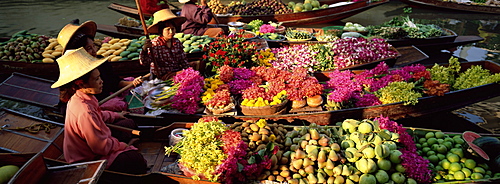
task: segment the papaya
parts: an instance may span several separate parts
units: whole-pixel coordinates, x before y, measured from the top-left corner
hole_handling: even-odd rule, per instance
[[[135,52],[132,52],[134,53],[129,53],[131,54],[127,55],[127,58],[134,58],[139,56],[139,53]]]
[[[6,165],[1,167],[0,168],[0,183],[6,183],[19,171],[19,167],[15,165]]]
[[[124,57],[130,54],[132,52],[128,51],[124,51],[119,54],[121,55],[119,56]]]

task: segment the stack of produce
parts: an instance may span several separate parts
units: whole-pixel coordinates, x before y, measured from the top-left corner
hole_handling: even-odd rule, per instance
[[[228,7],[228,13],[235,15],[266,15],[281,14],[292,13],[291,9],[287,7],[287,5],[280,0],[259,0],[244,4],[238,4],[231,6]]]
[[[435,132],[429,132],[416,134],[415,142],[417,142],[416,146],[418,149],[419,154],[430,161],[434,176],[434,182],[473,180],[487,179],[494,177],[500,177],[500,173],[493,174],[485,160],[480,157],[472,155],[464,149],[468,147],[468,146],[460,134],[453,135],[449,135],[439,131]],[[497,137],[492,139],[498,141]]]
[[[107,37],[103,42],[100,48],[97,52],[97,55],[102,55],[100,56],[108,57],[109,55],[109,61],[117,61],[123,58],[123,56],[128,56],[127,54],[129,53],[125,52],[124,52],[128,45],[131,44],[132,40],[126,39],[112,38],[109,41],[110,37]],[[123,55],[122,57],[122,53],[124,53]]]
[[[129,27],[139,27],[140,25],[139,21],[138,21],[135,19],[133,19],[129,17],[124,17],[120,18],[118,23],[121,25]]]
[[[386,39],[394,39],[415,38],[422,39],[426,38],[443,36],[448,35],[443,29],[436,25],[432,24],[420,24],[416,23],[407,16],[406,17],[402,16],[398,16],[389,21],[379,25],[371,26],[367,26],[366,29],[368,31],[368,35],[374,37],[380,37]]]
[[[8,41],[0,43],[0,60],[10,61],[25,62],[29,62],[33,63],[38,62],[42,62],[44,49],[49,43],[49,37],[44,35],[39,35],[30,33],[26,30],[22,30],[12,35]]]
[[[303,12],[315,10],[321,9],[328,8],[328,4],[320,5],[319,1],[315,0],[305,0],[302,2],[297,3],[292,1],[291,0],[288,4],[288,7],[293,10],[293,13]]]
[[[215,14],[226,14],[228,9],[228,6],[225,5],[220,2],[220,0],[212,0],[208,2],[207,5],[212,11]]]
[[[210,44],[211,42],[215,40],[215,38],[210,37],[206,35],[200,36],[196,36],[192,34],[176,33],[174,37],[179,39],[183,45],[185,53],[190,53],[201,52],[205,46]]]

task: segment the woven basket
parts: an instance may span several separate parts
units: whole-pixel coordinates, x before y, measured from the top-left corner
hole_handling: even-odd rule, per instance
[[[268,106],[256,107],[244,106],[240,105],[241,111],[244,115],[269,115],[282,114],[286,113],[286,109],[288,102],[288,100],[285,100],[280,104]]]
[[[231,103],[226,106],[223,108],[216,108],[209,106],[206,107],[206,111],[209,113],[214,114],[221,114],[227,112],[231,110],[235,107],[235,104],[231,102]]]

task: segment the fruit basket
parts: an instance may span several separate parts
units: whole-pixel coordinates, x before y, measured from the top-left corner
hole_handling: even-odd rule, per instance
[[[281,104],[265,106],[255,107],[239,105],[240,109],[241,107],[241,112],[245,115],[269,115],[282,114],[286,113],[287,108],[288,100],[286,100],[281,103]]]

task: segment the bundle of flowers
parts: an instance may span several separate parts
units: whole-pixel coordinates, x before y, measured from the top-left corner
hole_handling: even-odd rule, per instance
[[[173,78],[173,85],[175,88],[175,95],[171,96],[169,101],[168,101],[159,108],[164,109],[174,109],[179,111],[182,113],[191,114],[195,114],[199,108],[199,104],[201,100],[200,96],[203,91],[204,81],[203,77],[199,73],[191,68],[183,70]]]
[[[268,67],[272,66],[271,61],[276,60],[276,59],[273,52],[272,52],[270,48],[266,48],[266,49],[258,51],[252,56],[252,60],[256,63],[257,66],[264,66]]]
[[[233,183],[238,181],[243,182],[249,176],[259,175],[265,168],[270,169],[271,160],[269,154],[274,150],[272,149],[253,154],[247,158],[247,150],[248,146],[243,140],[240,132],[229,129],[222,121],[215,117],[204,117],[194,124],[191,129],[183,132],[184,138],[178,143],[171,147],[165,147],[166,154],[168,155],[174,152],[178,153],[181,157],[178,164],[186,176],[191,177],[196,180],[205,179],[215,182]]]
[[[279,48],[272,48],[271,51],[273,52],[276,59],[269,62],[273,65],[273,67],[283,70],[292,70],[296,68],[303,68],[307,69],[310,73],[315,72],[314,67],[320,63],[315,59],[316,52],[310,49],[308,45],[301,44],[299,45],[287,46]]]
[[[337,70],[329,74],[330,79],[324,86],[327,97],[327,107],[331,110],[336,110],[344,108],[361,107],[401,102],[405,105],[415,105],[420,97],[427,96],[442,96],[449,91],[465,89],[494,82],[500,82],[500,74],[493,74],[488,70],[483,68],[479,65],[475,65],[460,73],[461,66],[457,58],[449,58],[449,66],[442,66],[436,65],[428,69],[422,65],[416,65],[406,66],[398,69],[390,70],[388,66],[383,62],[373,69],[364,71],[356,75],[350,71],[341,71]]]
[[[392,103],[398,102],[402,102],[406,105],[418,103],[418,99],[424,95],[442,95],[449,91],[449,85],[440,83],[439,81],[432,81],[430,72],[422,65],[412,65],[389,71],[389,67],[383,62],[373,69],[364,71],[357,75],[349,71],[341,71],[337,70],[329,74],[330,80],[324,85],[327,95],[327,107],[331,110],[336,110],[344,108],[369,106]]]
[[[207,65],[212,67],[212,71],[215,72],[219,68],[224,65],[228,65],[232,67],[249,67],[253,65],[252,57],[258,49],[259,43],[247,41],[244,41],[245,39],[242,34],[232,34],[234,35],[221,37],[210,43],[209,46],[204,48],[204,51],[208,53],[202,57],[206,62]]]
[[[370,40],[361,37],[359,38],[348,38],[338,39],[332,42],[325,44],[315,44],[311,45],[303,44],[290,46],[286,46],[281,48],[273,48],[272,51],[274,54],[275,60],[268,61],[275,67],[284,70],[291,70],[298,67],[307,68],[309,72],[320,71],[324,71],[337,69],[341,69],[352,66],[376,61],[384,59],[396,57],[398,53],[392,46],[384,40],[375,38]]]

